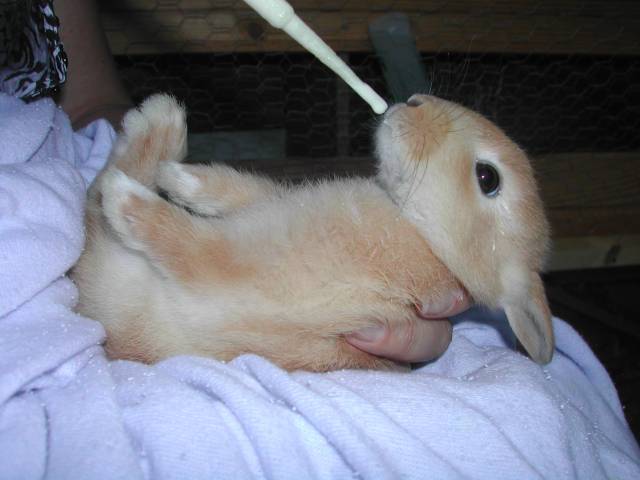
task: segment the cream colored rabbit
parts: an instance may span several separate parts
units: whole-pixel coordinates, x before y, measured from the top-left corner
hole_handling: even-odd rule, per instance
[[[248,351],[264,356],[288,369],[387,368],[393,363],[358,350],[344,340],[343,334],[380,322],[402,322],[415,315],[415,309],[432,302],[462,284],[476,301],[492,308],[504,307],[515,334],[535,361],[549,362],[554,348],[549,311],[539,273],[548,246],[548,228],[529,163],[524,153],[488,120],[462,107],[430,96],[415,95],[405,104],[394,105],[384,116],[375,135],[379,172],[375,179],[340,180],[289,187],[221,165],[180,165],[186,153],[186,128],[183,108],[170,96],[156,94],[126,116],[109,165],[90,192],[86,222],[88,232],[87,247],[73,274],[80,290],[79,312],[103,322],[108,334],[106,346],[109,356],[152,362],[174,354],[198,354],[228,360]],[[169,194],[171,204],[154,191],[158,186]]]

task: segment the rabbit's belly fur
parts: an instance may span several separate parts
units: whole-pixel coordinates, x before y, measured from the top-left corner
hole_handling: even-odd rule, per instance
[[[323,183],[289,191],[279,198],[271,198],[221,219],[209,219],[218,226],[219,236],[197,247],[198,239],[194,239],[193,256],[183,256],[172,275],[166,275],[115,238],[100,221],[100,210],[95,208],[89,212],[88,223],[96,226],[88,243],[90,249],[74,274],[83,286],[79,312],[102,321],[108,333],[107,349],[111,356],[151,362],[174,354],[200,354],[227,361],[242,353],[258,353],[289,369],[300,368],[319,370],[353,367],[386,368],[392,363],[357,351],[342,339],[343,334],[377,322],[400,322],[415,316],[415,305],[439,297],[457,286],[455,278],[434,255],[416,228],[402,217],[385,193],[368,179]],[[145,223],[150,229],[158,224],[151,209]]]

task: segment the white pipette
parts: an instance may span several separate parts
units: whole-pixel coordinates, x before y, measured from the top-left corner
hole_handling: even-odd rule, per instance
[[[368,85],[361,80],[357,76],[335,52],[296,15],[291,5],[286,0],[243,0],[274,27],[283,30],[343,79],[347,84],[371,106],[375,113],[380,114],[384,113],[388,107],[387,103]]]

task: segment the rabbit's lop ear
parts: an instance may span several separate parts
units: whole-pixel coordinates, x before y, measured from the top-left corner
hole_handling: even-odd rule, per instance
[[[530,272],[527,281],[520,283],[521,288],[518,295],[510,298],[504,308],[510,325],[518,339],[532,359],[540,364],[547,364],[552,359],[554,348],[554,337],[551,318],[551,313],[547,301],[542,281],[538,273]]]

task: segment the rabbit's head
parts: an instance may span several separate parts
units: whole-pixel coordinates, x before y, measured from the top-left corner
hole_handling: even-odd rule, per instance
[[[406,103],[394,105],[386,112],[376,133],[376,149],[379,162],[378,180],[402,210],[403,214],[417,226],[428,240],[434,252],[458,278],[476,302],[495,308],[503,308],[516,335],[531,357],[539,363],[547,363],[552,357],[554,345],[551,317],[540,275],[549,247],[549,229],[530,163],[524,152],[497,127],[484,117],[461,106],[432,96],[414,95]]]

